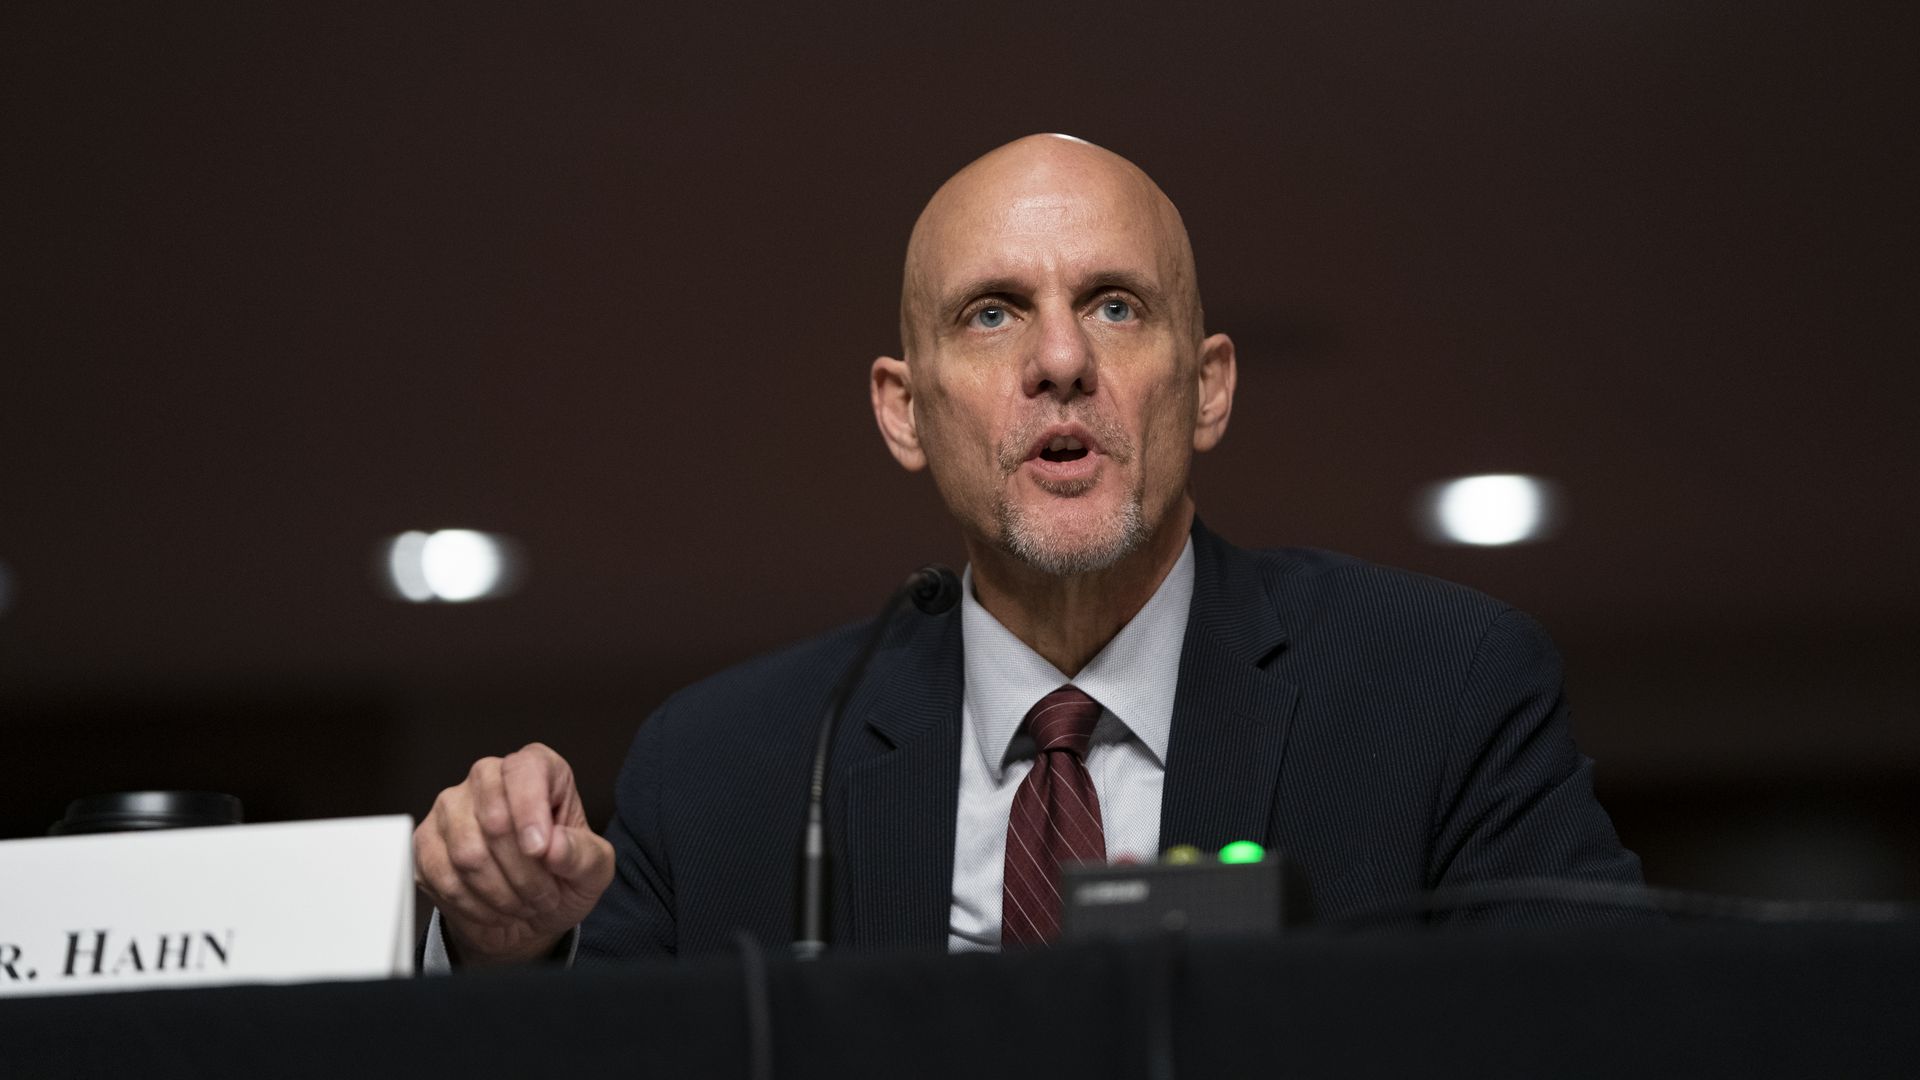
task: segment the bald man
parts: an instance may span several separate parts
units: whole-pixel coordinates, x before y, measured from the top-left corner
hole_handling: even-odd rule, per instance
[[[901,295],[902,355],[873,362],[869,391],[882,439],[903,468],[929,471],[963,538],[969,561],[960,607],[941,616],[903,615],[888,633],[835,738],[829,805],[835,943],[862,948],[990,948],[1048,940],[1059,915],[1049,882],[1063,851],[1147,859],[1177,843],[1209,849],[1244,838],[1286,851],[1304,867],[1322,914],[1339,917],[1443,887],[1536,876],[1636,884],[1641,873],[1592,795],[1591,764],[1571,744],[1558,656],[1527,617],[1471,590],[1321,552],[1237,550],[1199,524],[1187,481],[1192,458],[1225,436],[1236,382],[1234,343],[1206,330],[1192,254],[1179,212],[1148,176],[1115,153],[1051,134],[1019,139],[966,166],[936,192],[911,232]],[[429,946],[472,964],[535,959],[576,948],[582,960],[731,949],[741,929],[771,947],[794,933],[793,869],[817,724],[870,627],[856,626],[748,663],[674,695],[641,728],[619,781],[616,813],[603,838],[587,825],[566,763],[542,745],[476,763],[463,783],[444,792],[416,833],[417,876],[441,914]],[[1472,910],[1484,922],[1553,922],[1585,917],[1581,910],[1535,906]]]

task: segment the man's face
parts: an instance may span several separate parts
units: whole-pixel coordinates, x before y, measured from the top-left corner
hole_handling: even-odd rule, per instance
[[[1194,443],[1199,339],[1178,243],[1156,190],[1122,172],[1067,163],[983,178],[949,197],[916,240],[909,367],[916,432],[943,499],[969,534],[1049,574],[1102,570],[1141,545],[1182,499]]]

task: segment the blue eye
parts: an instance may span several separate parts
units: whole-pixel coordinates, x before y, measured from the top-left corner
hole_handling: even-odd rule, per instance
[[[1134,318],[1134,312],[1130,304],[1123,300],[1117,299],[1109,299],[1100,305],[1101,316],[1108,322],[1123,322]]]
[[[1007,317],[1006,309],[998,306],[989,306],[978,311],[973,318],[973,322],[982,328],[993,329],[1003,325]]]

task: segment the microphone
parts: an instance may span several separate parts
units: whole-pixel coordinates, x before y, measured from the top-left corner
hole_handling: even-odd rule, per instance
[[[937,564],[931,564],[913,572],[903,587],[910,592],[912,602],[923,614],[934,615],[942,614],[954,607],[959,601],[961,593],[961,583],[958,575],[948,568]]]
[[[909,600],[922,613],[936,616],[954,608],[961,597],[960,577],[946,567],[932,563],[914,572],[891,596],[872,625],[859,654],[834,689],[820,727],[812,767],[807,818],[800,850],[798,892],[798,926],[792,948],[797,959],[813,959],[825,951],[828,923],[827,901],[829,864],[824,825],[824,802],[832,735],[895,613]]]

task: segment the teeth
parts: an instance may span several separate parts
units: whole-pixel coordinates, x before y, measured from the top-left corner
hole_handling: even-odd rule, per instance
[[[1075,438],[1063,435],[1054,437],[1050,442],[1047,449],[1052,452],[1082,449],[1082,444]]]

